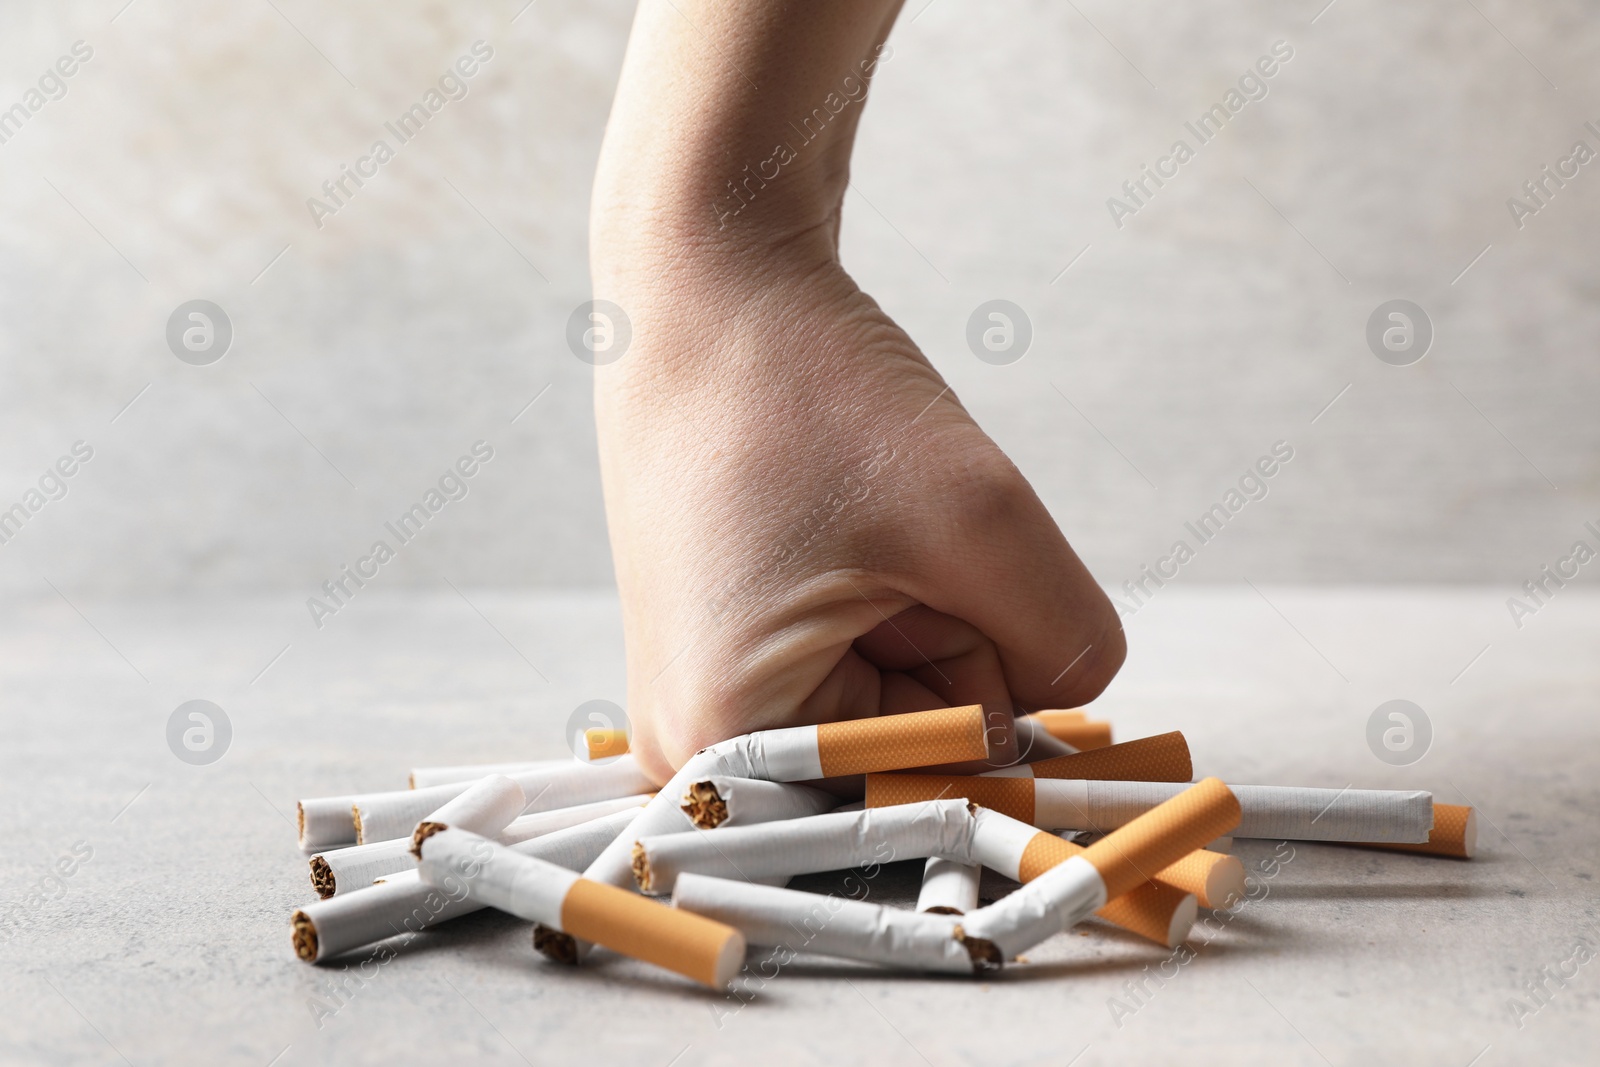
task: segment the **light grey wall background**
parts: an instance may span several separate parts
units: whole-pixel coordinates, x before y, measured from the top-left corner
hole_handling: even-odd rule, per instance
[[[1296,457],[1185,571],[1183,580],[1519,582],[1564,552],[1600,512],[1600,363],[1600,162],[1588,164],[1519,229],[1505,202],[1580,141],[1600,152],[1600,24],[1578,0],[1529,7],[1504,0],[1207,4],[909,1],[864,117],[845,227],[846,264],[923,345],[969,407],[1025,470],[1101,581],[1115,587],[1156,558],[1276,440],[1291,442]],[[564,346],[565,320],[585,294],[587,190],[632,11],[624,0],[506,0],[502,3],[109,0],[0,5],[0,109],[12,106],[80,39],[94,54],[0,149],[0,510],[17,502],[78,439],[95,455],[0,551],[0,589],[128,594],[269,589],[303,597],[357,557],[477,439],[491,441],[496,457],[382,576],[387,584],[599,585],[610,581],[585,367]],[[482,72],[320,229],[305,205],[480,38],[495,50]],[[1105,201],[1158,157],[1277,40],[1294,48],[1262,99],[1249,104],[1121,229]],[[1437,331],[1430,353],[1409,368],[1381,364],[1363,338],[1372,309],[1397,296],[1422,304]],[[176,360],[163,336],[172,309],[201,296],[224,307],[237,333],[225,359],[200,368]],[[1023,306],[1035,329],[1027,356],[1007,367],[979,362],[963,340],[971,309],[996,296]]]

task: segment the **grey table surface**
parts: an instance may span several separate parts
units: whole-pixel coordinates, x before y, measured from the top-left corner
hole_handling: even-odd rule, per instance
[[[1236,847],[1255,875],[1255,897],[1193,940],[1189,962],[1095,923],[1054,939],[991,981],[927,979],[801,956],[745,1002],[624,960],[568,972],[534,957],[525,924],[488,912],[419,936],[363,979],[297,962],[289,946],[289,913],[312,896],[291,822],[297,797],[401,786],[411,765],[563,756],[566,717],[585,699],[624,699],[621,636],[613,593],[365,592],[317,631],[290,595],[220,602],[17,602],[0,620],[0,787],[8,831],[0,859],[0,1062],[66,1064],[622,1063],[645,1066],[750,1062],[910,1064],[1108,1063],[1471,1064],[1590,1061],[1600,1026],[1596,907],[1600,598],[1568,588],[1518,630],[1506,614],[1507,589],[1167,588],[1129,620],[1130,662],[1098,705],[1124,739],[1178,727],[1189,736],[1198,771],[1236,782],[1426,788],[1481,810],[1480,857],[1469,863],[1308,844],[1281,849],[1266,841]],[[202,697],[225,708],[234,733],[224,757],[204,767],[182,764],[166,747],[167,718],[181,702]],[[1392,768],[1368,750],[1367,720],[1382,701],[1415,700],[1432,722],[1431,747],[1418,763]],[[909,905],[917,887],[914,863],[886,867],[870,882],[873,899]],[[823,875],[804,887],[834,892],[839,879]]]

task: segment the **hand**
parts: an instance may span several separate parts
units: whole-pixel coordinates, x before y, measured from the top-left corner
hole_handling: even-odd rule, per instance
[[[735,80],[731,108],[696,134],[705,112],[656,85],[668,63],[656,39],[677,16],[642,5],[602,157],[592,218],[591,257],[596,295],[621,305],[632,321],[632,345],[620,362],[597,368],[595,399],[605,497],[628,651],[628,695],[634,749],[648,770],[662,780],[700,746],[752,730],[977,703],[995,717],[1001,757],[1013,750],[1012,710],[1078,706],[1098,695],[1120,666],[1126,650],[1116,614],[1022,475],[972,419],[911,340],[847,275],[837,258],[837,232],[853,118],[834,123],[835,138],[798,159],[729,226],[711,207],[741,140],[775,99],[806,98],[812,87],[783,93],[784,77],[813,78],[803,42],[786,37],[782,72],[759,72],[769,97],[751,102]],[[714,20],[725,7],[691,7],[692,19]],[[662,142],[670,129],[690,144]]]

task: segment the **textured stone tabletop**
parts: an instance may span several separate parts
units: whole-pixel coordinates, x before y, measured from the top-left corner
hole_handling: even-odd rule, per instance
[[[1505,611],[1507,589],[1321,590],[1245,586],[1166,589],[1129,620],[1130,662],[1097,706],[1124,739],[1176,728],[1188,734],[1198,771],[1236,782],[1421,788],[1480,809],[1480,857],[1462,862],[1308,844],[1241,843],[1235,850],[1255,873],[1254,898],[1192,940],[1189,960],[1094,923],[1052,940],[992,981],[928,980],[801,956],[744,1003],[623,960],[570,973],[534,957],[525,924],[482,912],[420,936],[361,980],[293,958],[287,918],[312,896],[291,821],[298,797],[403,786],[409,766],[565,755],[563,723],[583,700],[624,698],[619,622],[612,594],[368,593],[316,631],[293,597],[212,603],[51,601],[14,604],[0,621],[0,788],[8,831],[0,862],[0,1062],[55,1064],[633,1064],[1109,1064],[1113,1063],[1438,1064],[1589,1062],[1600,1027],[1600,924],[1596,920],[1600,599],[1569,589],[1516,630]],[[1432,723],[1431,750],[1413,766],[1389,767],[1368,749],[1367,719],[1381,702],[1414,700]],[[167,718],[189,699],[212,700],[226,711],[233,735],[221,760],[190,767],[167,748]],[[910,904],[921,864],[889,865],[868,882],[873,900]],[[795,883],[838,892],[835,875]]]

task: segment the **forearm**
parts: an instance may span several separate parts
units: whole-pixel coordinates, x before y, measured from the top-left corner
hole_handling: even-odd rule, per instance
[[[824,0],[808,3],[775,3],[771,0],[640,0],[599,162],[591,218],[591,245],[597,290],[628,283],[643,261],[737,262],[762,249],[787,248],[804,257],[836,253],[839,206],[846,188],[850,150],[869,84],[891,52],[883,43],[902,0]]]

